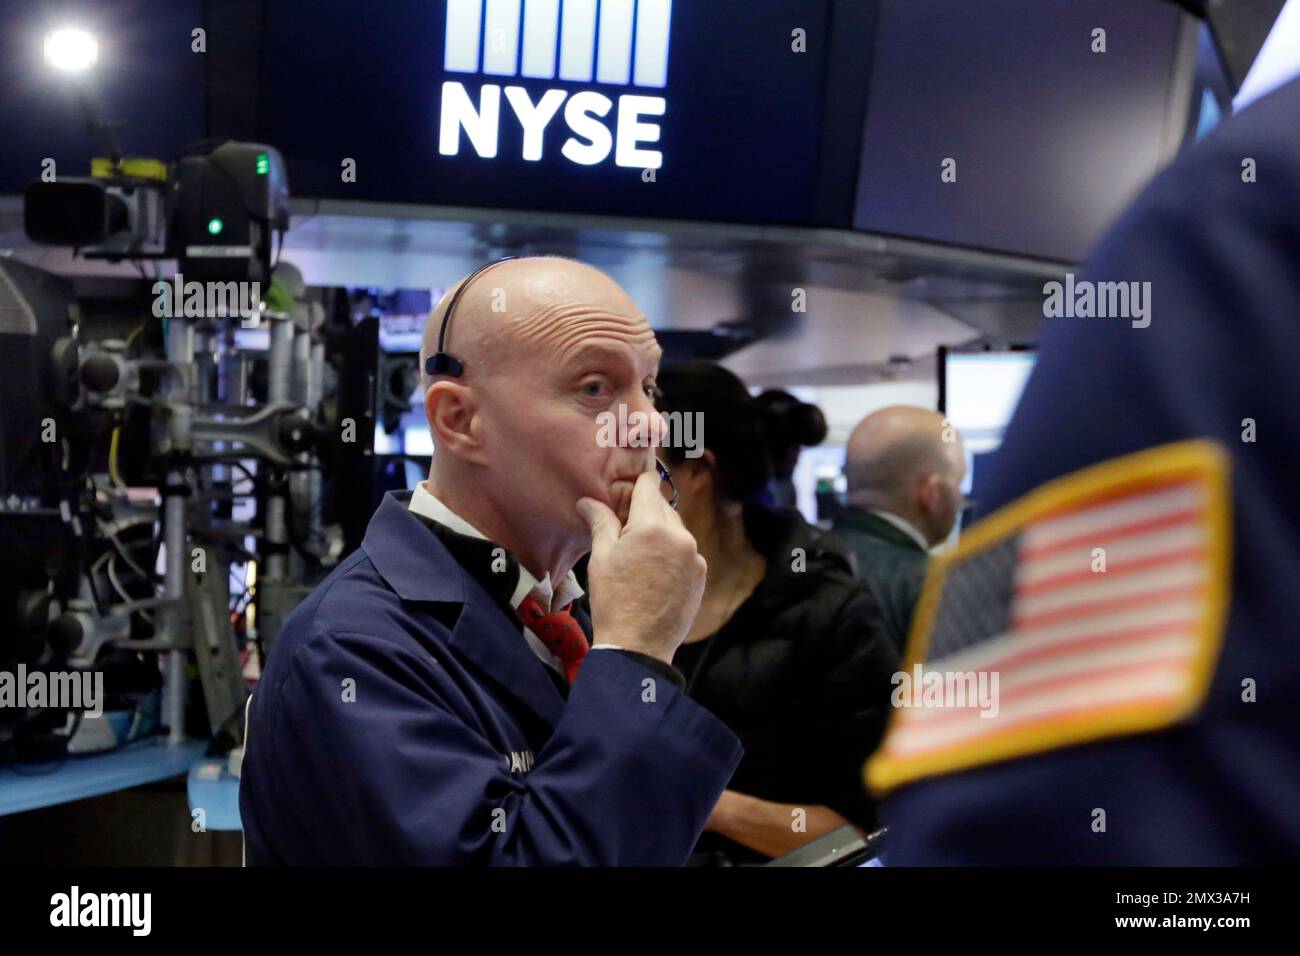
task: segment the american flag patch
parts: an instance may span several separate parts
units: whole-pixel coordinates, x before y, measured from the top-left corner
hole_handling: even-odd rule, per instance
[[[909,781],[1106,737],[1164,728],[1196,712],[1205,698],[1218,658],[1226,616],[1231,543],[1227,455],[1211,442],[1192,441],[1159,447],[1101,464],[1052,482],[976,524],[931,570],[914,620],[904,670],[895,675],[894,712],[881,748],[867,764],[867,782],[878,793]]]

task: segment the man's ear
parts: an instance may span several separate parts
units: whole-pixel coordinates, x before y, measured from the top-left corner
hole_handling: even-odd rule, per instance
[[[476,421],[479,411],[477,400],[470,388],[449,380],[442,380],[431,385],[425,394],[424,405],[431,434],[437,450],[444,451],[469,462],[479,462],[482,450],[482,439]]]
[[[936,473],[930,473],[919,483],[917,496],[921,511],[926,514],[932,514],[939,510],[941,490],[941,477]]]

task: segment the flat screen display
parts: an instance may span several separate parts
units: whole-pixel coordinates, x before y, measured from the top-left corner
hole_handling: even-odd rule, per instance
[[[1067,262],[1079,261],[1116,215],[1178,147],[1186,130],[1186,96],[1190,94],[1196,46],[1192,19],[1172,3],[1143,0],[882,0],[872,63],[854,219],[857,229]]]
[[[998,352],[948,352],[944,364],[944,415],[958,429],[969,452],[982,453],[991,451],[998,446],[1033,367],[1036,356],[1034,352],[1026,350]]]
[[[963,527],[982,516],[980,498],[990,459],[999,446],[1035,363],[1036,353],[1028,350],[976,352],[946,352],[941,366],[942,382],[941,411],[960,434],[966,451],[967,471],[962,490],[968,496],[968,508],[963,517]]]
[[[279,0],[266,6],[259,136],[282,151],[296,196],[747,222],[808,223],[815,217],[829,0],[337,0]]]

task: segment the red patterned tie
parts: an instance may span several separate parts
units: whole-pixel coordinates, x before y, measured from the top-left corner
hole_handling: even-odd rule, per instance
[[[560,611],[545,614],[537,600],[530,593],[520,604],[518,613],[525,624],[564,665],[568,682],[571,686],[577,676],[578,670],[589,648],[587,638],[575,618],[569,612],[572,602]]]

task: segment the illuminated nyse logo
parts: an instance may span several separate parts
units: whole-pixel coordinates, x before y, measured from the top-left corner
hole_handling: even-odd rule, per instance
[[[672,0],[447,0],[445,72],[661,89],[666,86]],[[522,159],[541,161],[545,131],[561,109],[571,134],[559,151],[571,162],[591,166],[603,163],[612,153],[617,166],[656,170],[664,164],[661,151],[641,147],[660,140],[659,124],[643,122],[641,117],[665,115],[667,101],[661,96],[620,94],[616,101],[596,90],[548,89],[535,103],[523,86],[484,82],[478,88],[478,104],[463,82],[448,80],[443,83],[438,152],[451,157],[459,154],[462,131],[479,158],[497,157],[502,93],[523,131]],[[606,122],[613,110],[612,131]]]

